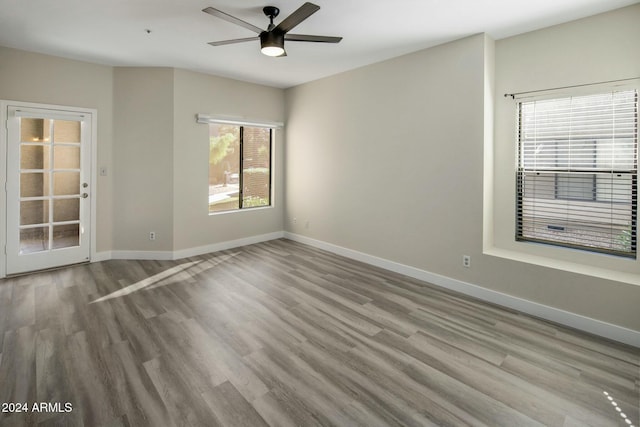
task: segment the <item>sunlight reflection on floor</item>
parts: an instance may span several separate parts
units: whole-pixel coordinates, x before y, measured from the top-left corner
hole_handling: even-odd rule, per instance
[[[229,255],[223,255],[207,260],[190,261],[173,267],[120,289],[89,303],[91,304],[101,302],[108,300],[125,296],[144,289],[148,290],[175,283],[179,281],[185,280],[194,275],[209,269],[237,255],[237,253]],[[180,275],[186,275],[182,279]]]

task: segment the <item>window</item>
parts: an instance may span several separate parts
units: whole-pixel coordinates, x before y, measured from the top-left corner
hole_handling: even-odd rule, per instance
[[[638,114],[638,94],[636,90],[627,90],[592,95],[519,102],[517,185],[516,240],[538,242],[631,257],[636,256]]]
[[[209,123],[209,213],[213,213],[258,207],[271,206],[271,160],[273,129],[266,127],[257,127],[220,123]]]

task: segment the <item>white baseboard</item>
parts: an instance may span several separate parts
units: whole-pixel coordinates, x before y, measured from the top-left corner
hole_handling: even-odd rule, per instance
[[[112,259],[112,251],[100,251],[102,252],[97,252],[92,256],[91,261],[92,262],[97,262],[106,261]]]
[[[100,252],[91,260],[96,262],[111,259],[150,260],[176,260],[234,248],[276,239],[284,237],[284,231],[276,232],[216,243],[208,245],[174,251],[137,251],[117,250],[106,252]]]
[[[409,266],[357,251],[289,232],[284,232],[285,238],[302,243],[352,259],[395,272],[479,299],[564,325],[596,335],[637,347],[640,347],[640,332],[570,312],[530,301],[492,290],[476,285]]]
[[[124,250],[112,250],[111,253],[111,259],[134,260],[173,260],[173,251],[146,251]]]
[[[192,248],[183,249],[173,252],[173,259],[175,260],[198,255],[230,249],[277,239],[285,237],[283,230],[278,232],[275,232],[228,241]]]

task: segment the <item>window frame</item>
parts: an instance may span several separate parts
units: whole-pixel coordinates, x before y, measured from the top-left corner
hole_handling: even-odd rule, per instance
[[[244,153],[244,127],[251,127],[255,128],[260,126],[251,126],[239,125],[239,129],[240,139],[239,144],[240,148],[239,159],[239,203],[238,211],[250,209],[268,208],[272,206],[273,194],[273,179],[272,175],[273,165],[273,147],[275,130],[270,127],[262,127],[269,129],[269,159],[268,161],[269,167],[268,186],[269,201],[268,205],[252,206],[247,207],[243,206],[244,202],[244,162],[245,158]],[[231,211],[236,211],[234,210],[230,210],[226,211],[220,211],[219,213]]]
[[[640,87],[635,84],[624,87],[605,87],[593,88],[589,91],[574,91],[574,93],[551,91],[539,96],[527,96],[515,98],[516,102],[517,119],[515,128],[516,132],[515,187],[515,242],[535,243],[565,248],[576,249],[590,253],[614,255],[619,257],[637,259],[637,243],[638,227],[637,220],[638,208],[637,191],[639,167],[638,155],[639,151]],[[522,104],[527,102],[579,97],[591,95],[606,94],[627,90],[635,92],[635,129],[633,139],[633,145],[635,169],[623,170],[617,170],[612,166],[611,171],[603,172],[594,167],[593,180],[593,198],[588,200],[581,197],[569,198],[559,196],[558,179],[561,174],[571,172],[569,167],[566,171],[556,168],[551,168],[546,171],[542,169],[527,170],[523,162],[523,146],[525,139],[523,135],[523,117]],[[582,244],[573,244],[565,241],[531,237],[524,236],[523,207],[525,199],[525,187],[526,175],[533,174],[537,175],[541,173],[554,175],[553,199],[564,201],[568,203],[579,202],[599,203],[598,190],[598,176],[627,174],[631,177],[630,184],[630,237],[631,241],[629,251],[598,247],[593,247]],[[597,146],[599,139],[594,137],[594,165],[597,160]],[[611,200],[602,203],[613,205],[621,203],[612,196]]]
[[[282,129],[284,125],[282,122],[278,122],[267,120],[254,120],[227,116],[223,116],[202,114],[196,114],[196,123],[210,125],[214,124],[219,125],[225,125],[238,126],[240,133],[244,132],[243,127],[264,128],[269,128],[269,160],[268,158],[269,170],[268,182],[269,188],[269,205],[243,207],[243,172],[242,167],[244,147],[240,148],[239,159],[239,200],[237,208],[222,210],[213,212],[209,210],[210,203],[207,203],[207,207],[208,215],[217,215],[273,208],[275,203],[275,173],[274,169],[277,131]],[[244,135],[238,137],[242,146]]]

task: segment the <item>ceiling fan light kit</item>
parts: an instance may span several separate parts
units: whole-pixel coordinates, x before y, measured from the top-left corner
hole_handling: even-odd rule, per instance
[[[300,7],[276,26],[273,22],[274,18],[278,16],[280,11],[277,7],[271,6],[267,6],[263,8],[263,13],[270,19],[270,23],[267,29],[263,30],[256,26],[212,7],[206,8],[202,11],[255,32],[258,36],[236,39],[212,42],[208,43],[213,46],[218,46],[239,43],[259,39],[262,53],[268,56],[275,57],[283,57],[287,55],[284,46],[285,40],[301,42],[339,43],[343,37],[335,37],[311,35],[292,34],[288,34],[289,31],[320,9],[320,6],[307,2]]]
[[[277,57],[282,55],[285,53],[284,46],[284,34],[277,33],[273,32],[269,32],[265,31],[260,34],[261,52],[265,55],[273,57]]]

